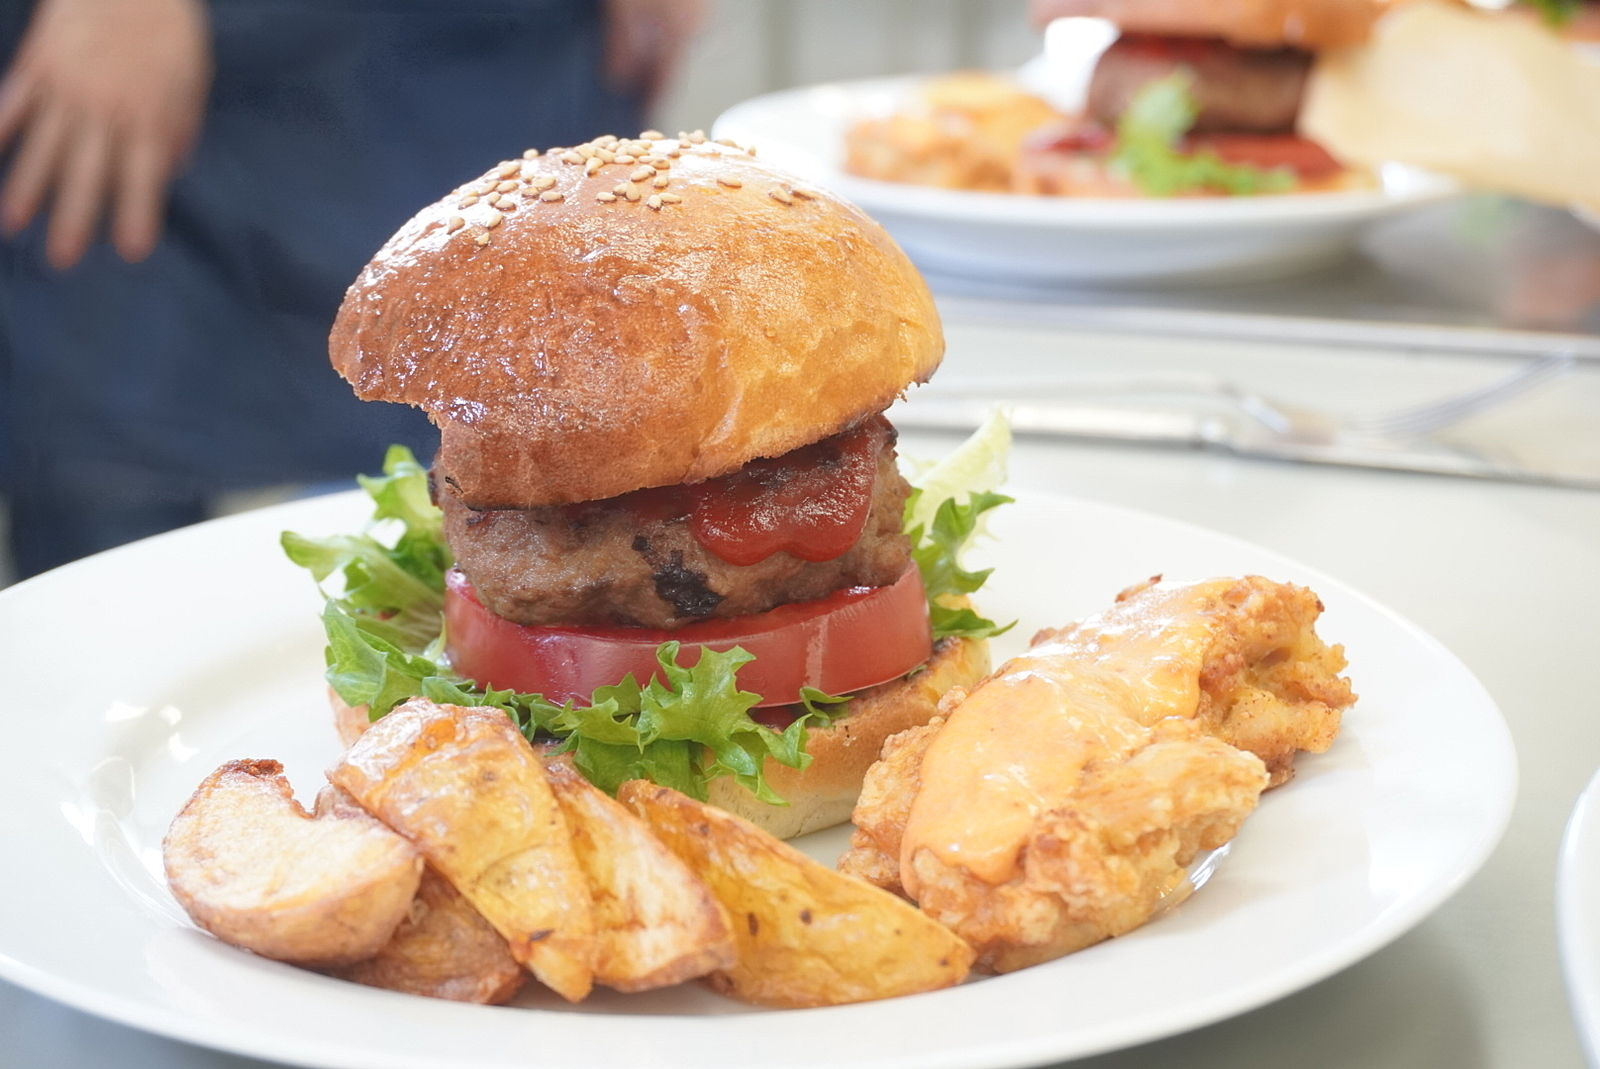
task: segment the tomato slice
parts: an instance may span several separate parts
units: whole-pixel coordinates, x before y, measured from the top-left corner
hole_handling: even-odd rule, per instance
[[[893,680],[928,660],[932,647],[925,592],[918,569],[913,565],[889,587],[851,587],[814,601],[784,605],[767,612],[733,619],[706,621],[671,630],[623,627],[570,628],[520,625],[497,616],[482,605],[465,576],[453,568],[446,575],[444,612],[447,650],[454,669],[465,677],[494,688],[539,693],[553,701],[588,700],[596,687],[615,684],[630,672],[641,682],[658,673],[656,648],[672,639],[684,644],[679,663],[691,666],[697,659],[696,647],[706,646],[721,652],[738,645],[756,658],[739,673],[740,688],[762,695],[761,707],[796,703],[803,685],[838,695]]]

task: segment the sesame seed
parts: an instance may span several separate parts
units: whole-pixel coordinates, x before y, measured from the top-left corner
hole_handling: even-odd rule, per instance
[[[655,170],[664,171],[671,168],[671,164],[670,160],[663,158],[656,158],[651,165]]]
[[[649,129],[642,132],[639,136],[639,140],[660,140],[664,139],[665,135],[659,131],[654,129]]]
[[[704,131],[698,129],[688,134],[687,138],[691,143],[698,144],[702,144],[707,140]]]
[[[663,201],[661,195],[652,195],[645,202],[647,207],[657,211],[661,209]]]
[[[540,151],[534,148],[528,148],[523,154],[523,159],[528,160],[538,159],[541,154]]]
[[[742,150],[752,157],[756,155],[756,149],[754,145],[745,145]]]
[[[716,139],[715,143],[721,145],[734,148],[739,148],[741,147],[738,142],[730,138],[722,138]]]
[[[648,167],[640,167],[631,173],[629,177],[631,181],[638,182],[646,180],[653,177],[654,173],[653,169]]]
[[[608,203],[615,202],[618,198],[616,194],[606,191],[602,191],[596,195],[596,200],[603,203]]]
[[[653,180],[651,184],[654,188],[661,189],[667,188],[670,184],[670,179],[664,175],[660,175]]]
[[[498,226],[504,218],[503,214],[495,210],[491,210],[488,217],[483,224],[486,229],[492,229]]]
[[[613,163],[616,159],[616,155],[608,149],[604,148],[597,151],[597,158],[601,159],[604,163]]]
[[[518,183],[514,180],[508,179],[497,184],[495,188],[497,192],[504,193],[509,192],[516,189]]]
[[[623,182],[618,184],[613,188],[612,192],[618,196],[625,196],[631,185],[627,182]]]
[[[641,198],[643,194],[637,185],[627,184],[624,195],[629,202],[638,202]]]
[[[586,175],[591,176],[600,170],[604,165],[604,161],[597,156],[589,158],[585,166]]]
[[[729,175],[719,175],[717,178],[718,183],[730,188],[737,189],[742,187],[742,182],[739,178]]]
[[[768,195],[774,199],[786,205],[793,205],[793,199],[789,192],[778,186],[768,190]]]
[[[571,164],[580,164],[584,162],[584,158],[575,151],[568,151],[561,154],[560,159],[564,162]]]
[[[552,188],[556,183],[556,177],[549,175],[544,175],[535,179],[532,183],[532,188],[537,191],[542,191]]]
[[[479,202],[479,197],[474,194],[469,194],[461,199],[458,203],[458,207],[463,208],[471,207]]]
[[[614,135],[606,134],[594,139],[594,144],[609,146],[615,145],[619,139]]]
[[[614,156],[613,162],[622,165],[633,165],[636,161],[636,157],[631,154],[624,152],[620,152]]]
[[[637,162],[642,165],[652,165],[657,157],[653,154],[647,153],[637,157]]]
[[[564,194],[560,191],[551,189],[540,193],[539,198],[542,201],[547,203],[560,201],[564,199]]]
[[[557,156],[562,152],[566,151],[565,147],[552,147],[546,150],[545,155],[550,156]]]
[[[594,147],[588,144],[578,146],[575,150],[579,156],[586,160],[590,159],[594,156],[596,151]]]
[[[659,200],[665,204],[674,204],[681,203],[683,198],[677,194],[669,193],[660,193]]]
[[[494,173],[499,178],[507,178],[516,173],[520,168],[520,163],[514,161],[510,161],[502,164]]]
[[[490,237],[486,230],[475,235],[474,239],[474,243],[479,246],[485,246],[489,243]]]
[[[809,200],[817,199],[819,195],[817,191],[804,188],[795,188],[790,191],[794,196]]]
[[[452,233],[465,225],[465,221],[463,217],[459,215],[451,215],[447,223],[447,232]]]
[[[503,211],[515,209],[518,205],[517,201],[509,195],[503,195],[495,202],[495,206]]]

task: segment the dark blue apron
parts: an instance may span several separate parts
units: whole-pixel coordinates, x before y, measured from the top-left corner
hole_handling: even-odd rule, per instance
[[[417,209],[504,158],[605,133],[638,133],[638,108],[600,85],[601,24],[597,1],[216,0],[211,6],[217,71],[193,163],[174,185],[163,241],[146,263],[126,265],[102,242],[75,268],[60,274],[45,264],[40,223],[0,249],[0,322],[5,344],[3,411],[5,489],[13,512],[13,553],[23,575],[124,540],[201,518],[205,499],[218,491],[343,478],[375,467],[387,442],[403,442],[430,456],[437,438],[420,414],[398,405],[359,403],[326,363],[326,336],[345,288],[381,243]],[[0,29],[16,34],[25,20],[17,5],[0,3]]]

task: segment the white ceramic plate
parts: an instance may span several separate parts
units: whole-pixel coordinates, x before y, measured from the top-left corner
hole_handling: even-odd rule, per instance
[[[1596,773],[1579,799],[1566,827],[1558,870],[1556,900],[1560,951],[1571,1009],[1590,1064],[1600,1069],[1600,772]]]
[[[713,133],[757,146],[759,154],[853,200],[882,223],[923,269],[956,275],[1051,281],[1216,281],[1271,277],[1318,267],[1344,254],[1366,224],[1390,213],[1455,194],[1456,186],[1447,179],[1397,165],[1383,169],[1380,189],[1251,197],[1170,198],[1076,198],[958,191],[862,179],[842,173],[844,133],[860,119],[889,114],[913,100],[924,78],[905,77],[833,83],[765,95],[734,106],[717,119]]]
[[[0,819],[7,877],[0,884],[0,976],[90,1012],[184,1040],[286,1062],[349,1069],[560,1067],[567,1069],[784,1069],[825,1064],[843,1069],[977,1069],[1035,1064],[1103,1051],[1193,1028],[1257,1006],[1329,975],[1396,937],[1444,900],[1478,867],[1502,832],[1514,791],[1514,757],[1508,731],[1486,692],[1456,659],[1415,627],[1326,576],[1222,535],[1107,506],[1022,491],[998,517],[985,609],[1021,621],[1000,652],[1015,650],[1034,629],[1098,609],[1124,584],[1160,571],[1177,578],[1254,572],[1313,585],[1329,607],[1320,630],[1347,646],[1360,699],[1333,751],[1302,762],[1297,780],[1266,798],[1208,884],[1190,900],[1140,931],[1047,965],[926,995],[839,1008],[762,1013],[725,1001],[694,985],[638,997],[603,994],[574,1009],[535,993],[528,1009],[463,1006],[362,988],[247,955],[194,930],[169,897],[159,876],[159,843],[170,818],[204,775],[227,758],[278,757],[305,798],[338,750],[322,694],[319,604],[307,577],[278,554],[281,529],[317,534],[354,530],[368,508],[356,493],[306,501],[202,525],[98,556],[0,592],[0,650],[5,650],[7,744],[0,748]],[[841,831],[813,837],[807,848],[824,857],[843,845]],[[1452,738],[1449,759],[1440,758],[1436,739]]]

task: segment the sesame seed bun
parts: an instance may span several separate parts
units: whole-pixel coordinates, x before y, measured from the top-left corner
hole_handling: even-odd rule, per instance
[[[1358,44],[1366,40],[1375,22],[1398,0],[1223,0],[1216,2],[1193,0],[1048,0],[1035,6],[1042,17],[1091,16],[1106,18],[1127,32],[1220,38],[1243,48],[1270,48],[1287,45],[1311,51]]]
[[[818,440],[886,407],[910,384],[927,380],[942,356],[943,341],[933,301],[913,266],[882,229],[852,205],[769,166],[745,150],[699,140],[601,141],[503,164],[419,213],[387,243],[349,289],[329,340],[332,362],[362,398],[419,405],[441,429],[438,485],[474,508],[522,508],[607,498],[639,488],[705,480]]]

